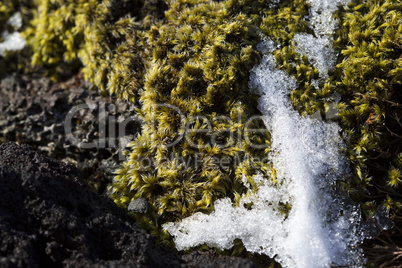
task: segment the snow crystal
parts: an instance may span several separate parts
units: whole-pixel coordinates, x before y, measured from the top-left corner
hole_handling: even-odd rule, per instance
[[[13,51],[20,50],[23,48],[24,48],[26,42],[25,39],[22,38],[18,32],[13,32],[15,33],[9,34],[8,33],[4,35],[4,41],[0,43],[0,56],[4,56],[5,51]]]
[[[2,34],[4,41],[0,43],[0,56],[4,56],[5,55],[5,51],[15,51],[20,50],[24,47],[26,43],[25,39],[22,38],[19,32],[16,31],[10,34],[8,31],[4,31]],[[14,29],[19,29],[22,25],[22,19],[20,13],[16,13],[9,19],[7,23],[12,26],[13,26]]]
[[[17,11],[14,15],[9,18],[8,23],[10,25],[16,29],[21,28],[22,26],[22,18],[20,13],[18,12]]]
[[[332,48],[332,42],[327,38],[319,37],[317,38],[310,34],[303,34],[299,33],[294,36],[293,41],[294,46],[295,44],[295,51],[300,54],[307,56],[311,64],[313,64],[317,69],[322,78],[328,78],[328,71],[335,65],[336,61],[336,54]]]
[[[328,71],[333,68],[336,62],[336,54],[332,47],[332,36],[336,27],[336,22],[332,17],[333,13],[337,10],[339,5],[347,5],[351,0],[310,0],[307,2],[311,4],[310,13],[310,20],[315,36],[308,34],[302,34],[300,33],[296,34],[293,40],[293,44],[297,53],[307,56],[311,64],[313,64],[317,69],[322,78],[328,78]]]
[[[337,10],[340,5],[346,6],[351,0],[309,0],[307,1],[310,5],[310,18],[312,26],[317,37],[332,36],[334,32],[337,25],[335,20],[332,17],[333,13]]]

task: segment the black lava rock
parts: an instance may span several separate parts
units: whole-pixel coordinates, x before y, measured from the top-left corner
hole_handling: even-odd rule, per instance
[[[134,139],[141,127],[141,122],[135,114],[136,105],[130,103],[117,100],[111,97],[102,96],[96,91],[91,89],[91,85],[85,81],[81,75],[76,75],[64,81],[54,82],[39,73],[17,74],[0,74],[0,141],[11,141],[28,144],[43,154],[53,159],[66,161],[75,165],[82,173],[88,185],[99,193],[104,193],[108,184],[112,180],[114,172],[124,158],[123,152],[127,143]]]
[[[0,267],[229,267],[234,268],[255,267],[251,261],[239,258],[215,256],[211,254],[203,254],[195,253],[181,257],[177,251],[157,246],[151,236],[137,227],[133,219],[106,197],[100,196],[89,190],[83,181],[81,173],[72,165],[47,158],[34,151],[27,145],[18,145],[14,143],[2,143],[0,147]]]

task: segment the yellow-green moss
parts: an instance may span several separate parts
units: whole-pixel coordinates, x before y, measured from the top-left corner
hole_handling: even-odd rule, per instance
[[[258,151],[251,148],[250,142],[263,144],[268,142],[268,136],[245,133],[250,136],[251,141],[247,142],[244,135],[246,120],[258,113],[254,105],[256,98],[248,93],[248,72],[259,60],[259,54],[254,47],[259,43],[258,30],[249,14],[239,12],[249,4],[236,1],[213,2],[209,1],[171,1],[163,24],[153,26],[146,36],[153,52],[151,64],[146,73],[144,87],[140,95],[141,108],[139,113],[146,123],[143,127],[141,135],[131,144],[132,148],[127,160],[119,171],[111,188],[112,196],[119,205],[126,206],[133,199],[144,196],[150,201],[159,224],[185,217],[199,211],[209,211],[212,207],[213,201],[224,196],[234,196],[244,190],[241,181],[242,175],[251,175],[256,173],[252,168],[252,160],[244,160],[248,155],[264,157],[264,149]],[[262,122],[255,121],[249,128],[263,127]],[[227,161],[227,168],[222,168],[216,160]],[[144,169],[144,161],[149,161],[153,163]],[[180,140],[177,144],[169,146],[174,140]],[[177,113],[183,113],[184,122]],[[235,139],[228,141],[231,134]],[[212,142],[215,136],[217,143]]]
[[[342,74],[334,83],[343,98],[339,106],[340,123],[348,137],[348,154],[355,169],[356,178],[352,188],[375,186],[382,187],[392,186],[402,188],[395,176],[402,167],[397,160],[401,151],[402,137],[402,127],[400,119],[402,115],[401,105],[402,75],[402,60],[401,56],[402,48],[402,3],[398,1],[368,1],[360,5],[355,5],[350,8],[354,11],[346,15],[340,30],[344,35],[339,38],[344,38],[342,42],[347,45],[341,49],[341,57],[337,66],[338,72]]]
[[[350,159],[354,174],[352,180],[345,186],[356,200],[361,201],[368,199],[367,191],[378,192],[377,187],[400,189],[401,162],[400,157],[402,138],[401,108],[402,60],[401,56],[402,48],[402,2],[392,1],[353,1],[334,15],[340,25],[335,34],[334,48],[339,52],[337,67],[330,71],[330,76],[327,82],[321,82],[319,90],[312,86],[312,79],[318,79],[318,70],[308,62],[307,58],[296,53],[291,41],[296,32],[311,32],[304,17],[309,7],[303,1],[266,13],[260,28],[266,35],[282,45],[274,53],[280,68],[297,78],[298,88],[291,92],[291,99],[294,106],[301,114],[310,115],[319,110],[324,116],[330,102],[334,101],[334,93],[339,93],[341,99],[338,108],[338,121],[343,129],[348,147],[347,155]],[[377,200],[379,204],[385,200],[386,195],[382,195],[383,200]],[[272,26],[279,22],[280,27]]]
[[[67,63],[71,66],[83,65],[82,71],[86,79],[93,83],[98,88],[103,91],[107,90],[121,98],[133,100],[135,94],[142,85],[144,66],[148,60],[147,53],[149,53],[143,40],[144,32],[151,24],[157,20],[159,13],[157,12],[151,17],[142,18],[142,9],[149,10],[150,6],[144,6],[143,1],[93,0],[88,1],[64,0],[48,0],[38,1],[34,19],[32,21],[32,27],[24,33],[33,51],[32,64],[45,66],[50,70],[54,69],[62,63]],[[52,73],[57,76],[57,71]]]

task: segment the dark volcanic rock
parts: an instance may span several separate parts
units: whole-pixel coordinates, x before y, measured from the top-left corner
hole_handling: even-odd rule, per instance
[[[38,73],[19,74],[13,73],[3,75],[0,79],[0,141],[13,141],[30,145],[50,158],[68,161],[81,170],[87,183],[100,193],[104,193],[106,186],[111,180],[114,172],[124,158],[122,152],[126,144],[133,139],[140,129],[141,122],[135,115],[135,105],[108,97],[103,97],[96,91],[90,90],[91,85],[85,82],[81,75],[76,75],[65,81],[55,83],[48,78]],[[69,137],[74,137],[78,143],[74,143]],[[67,136],[66,129],[71,132],[72,136]]]
[[[235,268],[256,268],[257,266],[249,260],[235,257],[223,256],[217,256],[211,252],[206,253],[204,252],[194,252],[187,255],[182,256],[182,259],[186,262],[186,266],[189,267],[212,268],[222,267]]]
[[[142,198],[137,198],[139,199],[132,200],[128,206],[127,210],[131,212],[144,213],[146,213],[147,212],[149,208],[149,204],[147,200],[148,199]]]
[[[49,159],[32,150],[26,145],[20,146],[14,143],[3,143],[0,147],[0,267],[7,267],[229,267],[233,268],[254,267],[251,261],[238,258],[218,257],[212,255],[195,253],[182,257],[175,251],[156,246],[151,236],[136,226],[132,218],[108,199],[98,195],[88,189],[82,180],[80,172],[74,167],[65,163]]]
[[[106,265],[134,267],[180,267],[180,259],[173,254],[155,246],[150,236],[144,231],[137,228],[129,217],[125,213],[104,197],[99,196],[89,191],[83,182],[77,169],[72,166],[46,158],[30,150],[28,146],[10,143],[0,145],[0,178],[1,182],[0,195],[0,263],[4,266],[27,266],[32,267],[79,266]]]

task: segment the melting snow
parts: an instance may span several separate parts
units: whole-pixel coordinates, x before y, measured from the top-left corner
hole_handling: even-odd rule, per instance
[[[0,56],[4,56],[5,55],[5,51],[15,51],[20,50],[25,47],[26,42],[21,36],[19,32],[16,31],[10,34],[8,31],[4,31],[2,34],[4,41],[0,43]],[[22,26],[22,19],[20,13],[15,13],[8,21],[7,23],[12,26],[16,30]]]
[[[336,54],[332,47],[332,43],[333,41],[332,36],[337,26],[336,21],[332,18],[332,14],[337,10],[339,5],[347,5],[351,0],[308,0],[308,2],[311,6],[310,11],[310,20],[315,36],[310,34],[300,33],[295,35],[293,42],[296,52],[307,57],[311,63],[316,67],[319,73],[322,78],[328,78],[328,71],[333,68],[336,62]]]
[[[336,125],[300,116],[292,107],[287,95],[290,89],[296,86],[296,82],[286,72],[276,69],[274,56],[265,55],[261,64],[252,70],[250,87],[258,90],[261,96],[259,100],[259,108],[264,115],[264,123],[271,132],[271,150],[269,157],[277,171],[276,178],[277,182],[273,183],[271,179],[258,175],[254,177],[259,189],[251,189],[241,198],[239,207],[233,207],[229,199],[218,200],[215,204],[215,211],[209,215],[198,213],[179,222],[166,224],[164,228],[173,236],[177,248],[181,250],[203,244],[224,249],[232,248],[235,238],[240,238],[248,251],[267,255],[277,261],[284,267],[327,267],[331,264],[360,267],[362,263],[362,255],[357,246],[363,238],[359,223],[361,219],[359,207],[353,205],[335,188],[335,181],[347,175],[348,167],[346,160],[341,156],[342,141],[339,135],[339,129]],[[280,211],[284,204],[289,204],[291,208],[287,215]],[[252,209],[246,209],[243,204],[253,203]]]
[[[248,193],[242,196],[239,207],[234,207],[229,198],[219,200],[215,202],[215,211],[209,215],[198,213],[177,223],[169,223],[163,226],[173,236],[177,248],[181,250],[203,244],[224,249],[232,248],[235,238],[240,238],[248,251],[267,255],[277,261],[284,267],[328,267],[332,264],[360,268],[363,264],[363,257],[358,245],[364,237],[361,221],[360,208],[352,203],[336,186],[336,180],[341,179],[348,175],[348,163],[341,153],[343,145],[338,125],[300,116],[293,108],[288,98],[289,90],[296,87],[296,81],[285,72],[277,69],[275,60],[271,53],[275,48],[275,43],[265,37],[263,42],[257,47],[265,55],[260,65],[253,68],[250,78],[250,89],[255,90],[261,95],[258,108],[264,116],[265,125],[271,131],[271,146],[269,158],[276,171],[276,181],[257,174],[254,179],[259,188],[253,190],[245,180]],[[340,4],[346,5],[350,0],[310,0],[310,20],[315,35],[301,33],[296,35],[293,41],[297,52],[308,57],[309,61],[317,68],[322,79],[328,78],[328,72],[336,63],[336,55],[331,46],[336,23],[332,16]],[[287,213],[283,211],[284,204],[288,204],[291,208]],[[245,204],[252,204],[251,210],[246,208]]]

